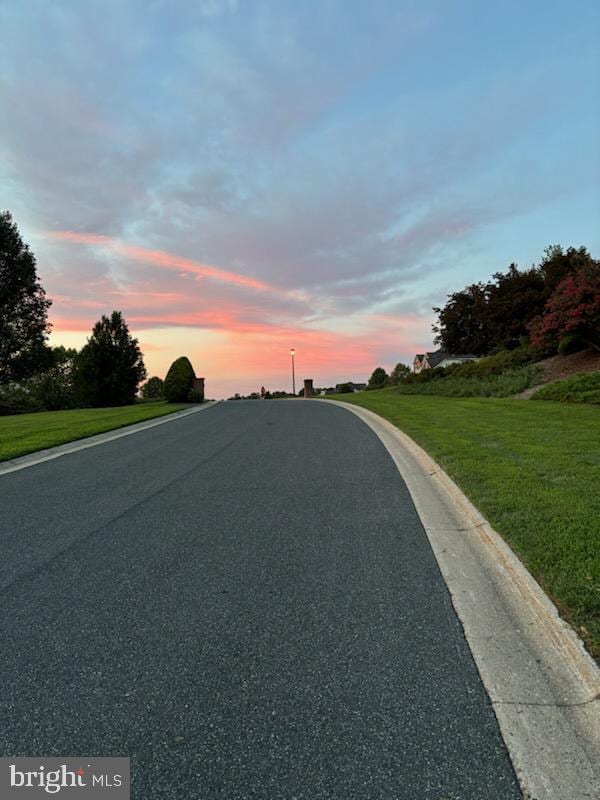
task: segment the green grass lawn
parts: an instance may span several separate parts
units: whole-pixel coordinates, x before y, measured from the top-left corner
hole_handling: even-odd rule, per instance
[[[331,397],[370,409],[395,424],[429,452],[452,477],[519,556],[585,641],[595,656],[600,656],[600,409],[592,406],[526,400],[403,396],[391,389]]]
[[[80,409],[22,414],[0,417],[0,462],[8,459],[138,422],[165,415],[181,409],[183,406],[159,402],[154,403],[143,403],[120,407],[89,409]]]

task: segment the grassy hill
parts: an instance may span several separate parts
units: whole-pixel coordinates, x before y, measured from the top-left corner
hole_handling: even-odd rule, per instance
[[[445,369],[426,370],[417,375],[411,375],[394,388],[397,393],[407,395],[430,395],[452,397],[516,397],[520,399],[530,399],[540,387],[570,376],[592,373],[600,374],[600,351],[588,350],[566,355],[558,355],[535,362],[533,353],[526,346],[510,351],[502,351],[474,362],[453,365]],[[569,402],[592,402],[587,395],[582,395],[587,381],[580,383],[582,400],[578,400],[578,391],[569,393]],[[563,401],[567,393],[556,392],[548,395],[542,392],[535,395],[539,399],[552,399]],[[595,386],[593,378],[589,385],[592,390]]]

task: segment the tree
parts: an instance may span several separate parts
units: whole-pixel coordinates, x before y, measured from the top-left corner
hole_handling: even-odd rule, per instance
[[[494,336],[488,322],[488,286],[482,283],[478,283],[467,287],[463,290],[449,295],[448,303],[442,308],[433,308],[434,312],[438,315],[438,322],[433,328],[436,343],[441,345],[443,349],[453,354],[461,354],[486,355],[493,348]]]
[[[73,370],[78,354],[76,349],[58,346],[51,348],[52,364],[49,369],[32,377],[27,383],[33,396],[39,405],[48,410],[60,410],[74,407],[76,402],[73,386]]]
[[[586,266],[593,266],[594,261],[585,247],[574,248],[570,246],[565,252],[560,245],[551,245],[545,249],[543,258],[540,264],[540,271],[543,275],[545,291],[545,300],[549,299],[553,292],[564,279]]]
[[[389,379],[389,385],[398,385],[404,378],[408,376],[411,372],[410,368],[406,365],[402,363],[398,363],[394,368],[390,374]]]
[[[388,381],[388,376],[386,372],[382,367],[377,367],[373,372],[369,379],[367,389],[378,389],[382,388],[387,385]]]
[[[141,387],[141,394],[144,399],[157,399],[162,397],[164,393],[164,383],[162,379],[156,376],[153,376]]]
[[[505,273],[499,272],[493,276],[493,281],[487,285],[487,312],[484,323],[490,334],[492,349],[514,349],[519,346],[522,338],[527,336],[529,323],[542,309],[546,300],[544,276],[541,270],[534,267],[520,271],[513,262]]]
[[[600,261],[594,261],[590,259],[591,263],[586,264],[560,282],[546,304],[541,315],[534,319],[530,325],[531,341],[534,347],[541,350],[548,349],[554,352],[565,337],[575,336],[589,346],[600,350]]]
[[[77,398],[82,405],[95,407],[125,405],[134,402],[139,383],[147,376],[141,351],[137,340],[130,335],[127,325],[120,311],[113,311],[110,317],[103,315],[95,325],[86,345],[82,349],[76,359],[73,374],[74,387]]]
[[[192,365],[187,357],[183,356],[175,360],[170,367],[167,373],[164,383],[164,395],[168,401],[173,403],[186,402],[193,387],[195,375]]]
[[[52,357],[46,342],[50,326],[47,320],[47,311],[51,304],[37,278],[35,257],[22,239],[10,213],[7,211],[0,213],[0,384],[25,378],[45,369],[51,365]]]

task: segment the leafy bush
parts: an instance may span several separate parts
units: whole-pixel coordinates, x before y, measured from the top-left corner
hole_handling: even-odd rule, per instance
[[[377,367],[373,372],[368,382],[367,389],[368,390],[378,389],[383,388],[387,385],[388,381],[388,376],[386,372],[382,367]]]
[[[558,354],[565,355],[577,352],[587,347],[586,343],[576,334],[566,334],[560,341],[558,347]]]
[[[403,382],[394,390],[401,394],[434,395],[453,397],[507,397],[518,393],[536,384],[539,380],[540,370],[534,365],[527,365],[522,367],[507,370],[500,374],[490,374],[485,377],[466,377],[454,374],[447,374],[439,379],[434,378],[416,383]],[[435,372],[438,370],[428,370],[427,372]],[[451,369],[447,367],[446,374]]]
[[[6,415],[31,412],[43,410],[43,407],[32,392],[28,382],[14,383],[0,384],[0,415]]]
[[[389,385],[397,385],[411,375],[411,371],[409,367],[402,363],[398,363],[391,372],[389,376]]]
[[[164,392],[164,383],[162,379],[156,376],[152,376],[141,388],[141,396],[145,399],[157,399],[162,397]]]
[[[204,403],[204,396],[202,392],[196,389],[191,389],[188,394],[187,401],[191,403]],[[270,393],[266,391],[265,398],[268,396],[270,400]]]
[[[181,402],[187,402],[193,386],[195,375],[192,365],[187,357],[183,356],[174,361],[168,371],[164,383],[164,395],[168,402],[176,403]]]
[[[418,373],[411,373],[405,377],[402,383],[415,384],[420,384],[425,383],[445,377],[448,368],[437,367],[432,369],[425,369]]]
[[[511,350],[501,350],[493,355],[488,356],[475,361],[451,365],[447,369],[447,374],[459,377],[477,377],[482,378],[501,374],[508,370],[516,369],[532,362],[534,358],[531,348],[527,346],[521,346]]]
[[[75,399],[72,385],[70,379],[57,368],[54,368],[31,379],[27,384],[30,389],[32,395],[39,407],[50,411],[67,409],[75,407]]]
[[[556,349],[565,336],[575,335],[588,345],[600,349],[600,262],[591,260],[560,282],[550,297],[541,314],[532,320],[530,327],[531,339],[534,347],[546,348],[550,346]]]
[[[577,403],[600,404],[600,372],[593,372],[576,375],[547,385],[541,388],[533,395],[532,399],[539,400],[547,400],[571,403]]]

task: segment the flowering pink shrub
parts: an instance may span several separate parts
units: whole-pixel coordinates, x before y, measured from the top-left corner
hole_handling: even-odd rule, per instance
[[[570,334],[577,336],[589,345],[600,349],[600,262],[594,262],[581,268],[558,284],[545,306],[542,314],[532,320],[529,329],[532,345],[539,350],[549,347],[556,348],[562,338]]]

